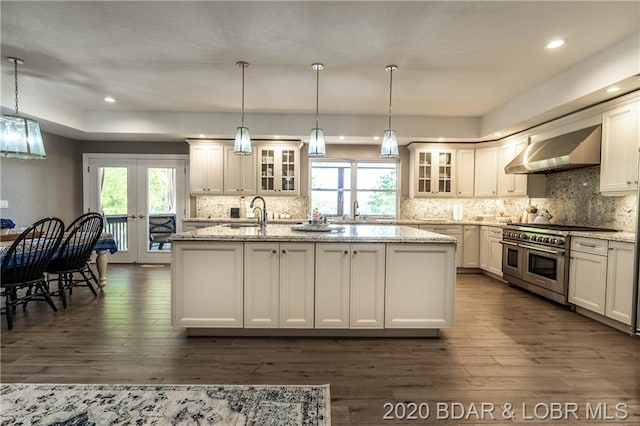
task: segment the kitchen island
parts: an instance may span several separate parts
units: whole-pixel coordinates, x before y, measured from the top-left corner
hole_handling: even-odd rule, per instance
[[[294,230],[291,224],[270,224],[265,227],[229,224],[203,228],[176,234],[172,238],[172,321],[174,326],[187,328],[189,335],[239,335],[378,336],[437,336],[439,329],[453,326],[455,298],[455,238],[406,226],[386,225],[333,225],[329,232],[307,232]]]

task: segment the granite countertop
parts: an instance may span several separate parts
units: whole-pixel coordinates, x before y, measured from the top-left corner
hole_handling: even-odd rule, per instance
[[[476,225],[499,226],[505,225],[505,223],[500,223],[492,221],[478,221],[470,220],[456,221],[449,219],[358,219],[354,220],[350,219],[341,220],[343,219],[333,220],[329,219],[327,222],[340,225],[370,224],[381,225]],[[216,218],[212,217],[194,217],[181,220],[184,222],[239,223],[249,223],[256,222],[257,218],[238,218],[220,217]],[[305,223],[308,219],[294,218],[288,219],[269,219],[267,222],[277,224],[286,224]]]
[[[442,243],[449,244],[458,242],[455,238],[406,226],[361,224],[357,225],[332,225],[336,227],[342,227],[341,231],[321,232],[294,231],[291,225],[279,224],[268,224],[265,229],[258,227],[232,227],[221,225],[213,226],[176,234],[169,239],[176,241],[260,241],[265,242],[276,241],[299,242],[349,242],[372,243]]]
[[[569,233],[571,236],[580,237],[586,237],[614,241],[634,243],[635,241],[635,233],[631,232],[626,232],[622,231],[616,232],[589,231],[573,231]]]

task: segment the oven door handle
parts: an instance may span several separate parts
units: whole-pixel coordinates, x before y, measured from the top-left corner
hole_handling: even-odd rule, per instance
[[[521,247],[520,244],[508,241],[500,241],[501,244],[506,245],[517,247]]]
[[[552,250],[524,244],[520,245],[520,247],[526,248],[532,250],[555,255],[560,256],[564,256],[565,254],[565,250]]]

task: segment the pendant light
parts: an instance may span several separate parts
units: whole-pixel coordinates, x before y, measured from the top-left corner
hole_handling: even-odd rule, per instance
[[[381,154],[380,154],[382,158],[399,158],[397,136],[395,130],[391,130],[391,121],[392,99],[392,84],[393,72],[399,68],[395,65],[389,65],[384,69],[390,73],[389,112],[389,122],[388,129],[384,131],[382,144],[381,147]]]
[[[319,107],[318,109],[319,101],[319,71],[325,67],[320,63],[315,63],[311,66],[316,72],[316,125],[311,131],[308,149],[308,155],[312,157],[322,157],[326,156],[326,149],[323,131],[318,125]]]
[[[1,133],[0,148],[0,155],[4,157],[28,159],[44,159],[46,156],[43,141],[38,122],[34,120],[20,116],[19,114],[18,93],[18,65],[25,63],[20,59],[9,56],[8,60],[14,64],[15,94],[15,114],[6,114],[0,117],[0,129]]]
[[[244,127],[244,71],[250,64],[244,61],[240,61],[236,63],[242,70],[242,122],[241,126],[237,128],[235,138],[234,149],[233,153],[240,155],[251,155],[252,153],[251,141],[248,127]]]

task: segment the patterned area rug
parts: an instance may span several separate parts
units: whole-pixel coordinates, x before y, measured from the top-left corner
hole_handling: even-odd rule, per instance
[[[0,389],[0,425],[77,425],[87,426],[118,425],[316,425],[330,425],[330,408],[329,385],[317,386],[280,386],[258,385],[247,386],[197,385],[104,385],[24,384],[1,384]]]

